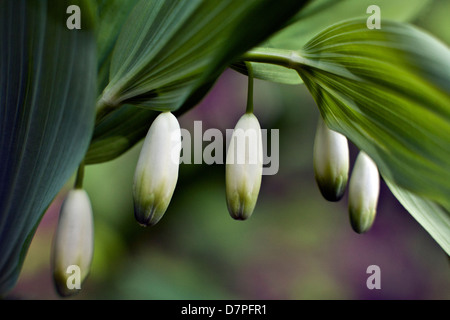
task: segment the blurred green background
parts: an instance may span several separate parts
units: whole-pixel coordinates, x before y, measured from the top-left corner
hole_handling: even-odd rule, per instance
[[[235,221],[228,214],[225,198],[224,165],[181,165],[177,188],[168,210],[162,220],[154,227],[142,228],[134,219],[132,197],[132,180],[141,144],[112,162],[86,167],[85,187],[91,198],[95,216],[95,253],[91,272],[79,295],[69,299],[450,299],[450,266],[448,257],[438,245],[395,199],[383,182],[376,221],[368,233],[360,236],[352,231],[347,214],[347,195],[338,203],[329,203],[321,197],[313,175],[312,153],[318,110],[305,86],[293,86],[255,81],[255,112],[263,129],[279,129],[280,167],[276,175],[264,176],[257,206],[252,217],[246,221]],[[58,212],[67,188],[62,191],[44,217],[33,240],[17,285],[6,298],[14,299],[59,299],[54,290],[50,268],[51,243],[58,217]],[[209,128],[231,129],[245,110],[247,87],[246,77],[228,69],[198,107],[179,118],[181,127],[192,130],[194,121],[202,120],[203,132]],[[450,44],[450,0],[437,0],[414,22]],[[367,269],[372,264],[381,268],[381,290],[370,290],[366,287]],[[358,151],[351,145],[351,158],[353,163]]]

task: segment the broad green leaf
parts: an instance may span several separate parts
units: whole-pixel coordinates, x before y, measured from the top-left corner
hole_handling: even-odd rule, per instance
[[[120,35],[112,58],[109,84],[102,94],[102,102],[108,105],[116,105],[128,103],[147,107],[154,110],[178,110],[191,94],[205,82],[209,82],[211,78],[216,78],[233,60],[283,26],[307,1],[295,1],[281,0],[276,3],[270,0],[252,0],[242,1],[238,0],[222,1],[196,0],[183,1],[144,0],[139,2],[131,14]]]
[[[407,22],[412,20],[434,0],[342,0],[338,1],[332,0],[321,0],[319,1],[314,1],[297,14],[295,18],[297,21],[273,36],[265,42],[264,46],[284,49],[297,50],[302,47],[315,36],[331,25],[338,23],[344,20],[354,19],[358,18],[367,19],[371,16],[371,13],[367,13],[367,8],[372,5],[376,5],[380,8],[381,24],[386,20],[391,20],[399,22]]]
[[[302,50],[298,71],[317,103],[323,117],[330,128],[345,135],[374,159],[383,175],[393,183],[410,192],[438,203],[448,211],[450,207],[450,49],[428,34],[412,26],[384,20],[381,29],[368,30],[366,21],[357,19],[340,23],[327,29],[310,41]]]
[[[98,84],[99,90],[103,90],[108,83],[109,77],[109,70],[113,50],[121,29],[128,16],[138,0],[96,0],[97,18],[97,29],[96,27],[97,41],[98,73]]]
[[[110,104],[125,103],[127,106],[112,112],[96,126],[92,143],[86,158],[87,163],[95,163],[110,160],[124,152],[144,137],[155,115],[155,112],[141,110],[128,105],[138,105],[157,110],[178,110],[177,115],[191,108],[203,98],[219,76],[232,61],[282,27],[307,1],[238,0],[224,1],[197,0],[183,1],[152,1],[140,1],[126,23],[117,42],[111,65],[111,81],[103,93],[103,98]]]
[[[417,196],[385,180],[391,191],[394,195],[410,214],[414,217],[445,251],[450,256],[450,212],[445,209],[434,202]]]
[[[347,19],[356,18],[368,18],[372,15],[367,13],[367,8],[372,5],[378,5],[380,9],[382,21],[386,20],[393,20],[401,22],[410,21],[413,19],[433,1],[431,0],[321,0],[316,0],[311,2],[295,16],[291,24],[271,37],[263,44],[259,45],[259,49],[266,48],[272,48],[292,50],[299,50],[312,38],[323,30],[331,25]],[[292,70],[268,64],[258,63],[252,63],[253,73],[256,78],[287,84],[298,84],[303,81]],[[242,65],[236,64],[232,67],[243,74],[247,74],[246,68]]]
[[[74,1],[48,0],[32,1],[19,0],[15,1],[0,1],[0,158],[2,162],[0,172],[0,294],[4,294],[15,285],[25,255],[36,228],[44,212],[58,192],[74,172],[85,154],[91,137],[95,118],[96,74],[95,36],[93,30],[93,12],[89,1]],[[66,21],[69,16],[66,12],[68,5],[78,5],[81,10],[81,30],[69,30],[66,26]]]

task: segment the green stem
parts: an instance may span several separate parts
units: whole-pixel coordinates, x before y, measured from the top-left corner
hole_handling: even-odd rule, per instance
[[[246,113],[253,113],[253,100],[254,82],[253,69],[250,63],[245,63],[248,71],[248,87],[247,104]]]
[[[74,186],[75,189],[81,189],[83,188],[84,170],[85,164],[84,166],[84,161],[82,161],[78,169]]]

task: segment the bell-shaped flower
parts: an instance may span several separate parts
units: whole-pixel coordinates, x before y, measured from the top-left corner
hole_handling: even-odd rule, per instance
[[[55,285],[58,293],[64,297],[78,293],[81,289],[81,285],[89,273],[93,255],[94,240],[93,219],[93,214],[91,204],[88,195],[84,189],[74,189],[69,191],[62,205],[53,244],[52,259],[53,276]]]
[[[374,162],[365,152],[361,151],[356,159],[349,184],[349,210],[351,226],[356,233],[364,233],[370,229],[375,219],[379,194],[380,184],[378,168]]]
[[[229,213],[234,219],[241,220],[248,219],[251,215],[256,204],[261,184],[263,165],[263,152],[262,137],[260,125],[257,119],[253,113],[245,113],[239,120],[234,129],[228,149],[226,160],[226,196]]]
[[[341,134],[328,128],[323,119],[319,117],[314,144],[313,158],[315,178],[321,193],[326,200],[331,201],[339,201],[344,194],[347,185],[349,169],[349,151],[347,138]]]
[[[163,112],[155,119],[150,128],[144,142],[137,165],[135,172],[133,190],[135,219],[142,225],[147,226],[155,225],[161,219],[168,207],[175,189],[177,183],[180,159],[181,147],[181,130],[177,119],[171,112]]]

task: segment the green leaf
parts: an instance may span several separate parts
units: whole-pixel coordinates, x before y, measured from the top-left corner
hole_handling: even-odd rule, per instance
[[[408,211],[424,228],[444,250],[450,256],[450,212],[445,209],[434,202],[417,196],[405,190],[386,180],[385,181],[393,194]]]
[[[144,1],[139,2],[131,14],[119,37],[111,63],[110,82],[103,93],[103,103],[110,105],[117,105],[126,103],[144,106],[154,110],[174,111],[181,107],[191,94],[204,83],[218,77],[221,73],[232,61],[282,27],[286,21],[296,13],[307,1],[298,1],[282,0],[275,3],[271,0],[223,1],[196,0],[184,1]]]
[[[435,1],[427,8],[426,13],[419,16],[414,22],[414,24],[428,31],[448,45],[450,45],[450,19],[448,19],[448,12],[450,12],[450,1]]]
[[[339,1],[331,0],[320,0],[311,2],[304,10],[299,12],[295,18],[297,21],[273,36],[266,41],[264,45],[268,47],[293,50],[297,50],[302,47],[315,36],[330,26],[345,20],[360,18],[367,19],[371,16],[371,13],[367,13],[367,8],[372,5],[376,5],[380,8],[381,24],[386,20],[390,20],[400,22],[407,22],[412,20],[433,1],[431,0],[344,0]]]
[[[312,38],[326,28],[335,23],[352,18],[368,18],[372,15],[367,13],[367,8],[371,5],[378,5],[380,8],[382,21],[390,19],[401,22],[410,21],[415,18],[418,14],[432,2],[431,0],[340,0],[316,0],[311,2],[295,16],[291,24],[271,37],[264,43],[259,46],[259,50],[266,48],[271,48],[291,50],[299,50]],[[288,84],[299,84],[303,82],[294,71],[281,67],[268,64],[258,63],[252,63],[253,71],[255,78]],[[247,73],[245,66],[241,64],[234,64],[232,68],[246,75]]]
[[[439,203],[448,211],[450,207],[450,49],[428,34],[412,26],[383,20],[381,29],[368,30],[366,21],[357,19],[337,24],[324,31],[313,39],[304,47],[298,71],[319,106],[322,115],[330,128],[345,135],[376,162],[382,174],[394,184],[417,195]]]
[[[95,118],[96,74],[95,36],[93,30],[93,12],[89,1],[63,1],[59,0],[39,1],[0,1],[0,130],[2,134],[0,140],[0,206],[0,294],[4,294],[14,286],[31,239],[44,212],[58,192],[74,172],[82,159],[90,141]],[[69,16],[66,12],[68,5],[78,5],[81,10],[81,30],[69,30],[66,26],[66,20]]]
[[[138,3],[125,24],[114,50],[111,68],[111,81],[103,93],[103,102],[114,107],[122,103],[128,105],[112,112],[98,122],[86,160],[87,163],[96,163],[110,160],[124,152],[144,137],[155,115],[154,112],[134,108],[129,105],[138,105],[155,110],[177,110],[179,114],[193,107],[203,98],[226,67],[246,51],[283,26],[307,1],[238,0],[226,1],[195,0],[183,1],[149,1],[145,0]]]
[[[109,82],[109,72],[112,54],[113,50],[121,29],[138,0],[96,0],[97,18],[97,29],[96,27],[97,41],[98,73],[98,84],[99,90],[103,90]]]

